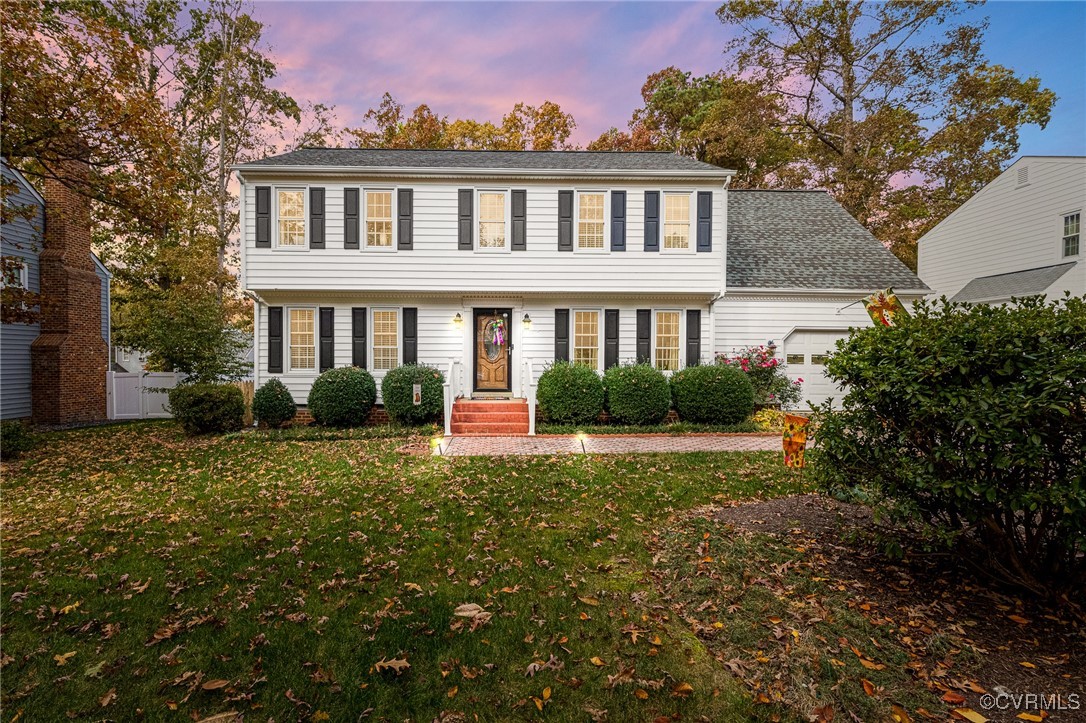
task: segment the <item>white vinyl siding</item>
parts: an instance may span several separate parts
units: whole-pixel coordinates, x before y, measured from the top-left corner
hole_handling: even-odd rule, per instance
[[[686,251],[691,248],[691,213],[692,193],[664,193],[663,250]]]
[[[288,248],[304,248],[307,242],[306,237],[306,220],[305,215],[306,205],[304,189],[296,188],[278,188],[276,192],[276,218],[277,242],[279,247]]]
[[[600,331],[600,312],[596,310],[574,310],[573,315],[573,352],[572,359],[574,363],[584,365],[596,370],[600,369],[601,354]]]
[[[1063,219],[1063,234],[1062,241],[1063,257],[1066,258],[1079,256],[1080,250],[1080,212],[1065,215]]]
[[[676,371],[680,369],[681,334],[681,312],[672,310],[655,311],[654,328],[654,343],[653,356],[656,369],[663,371]]]
[[[386,371],[399,366],[399,351],[400,345],[399,326],[399,309],[375,309],[372,314],[372,366],[374,370]]]
[[[508,202],[508,193],[504,191],[497,191],[483,190],[478,193],[478,212],[477,247],[481,250],[506,250],[508,246],[508,233],[507,212],[509,207]]]
[[[576,249],[581,250],[588,250],[601,251],[606,250],[605,241],[606,219],[606,192],[577,192],[577,216]]]
[[[310,371],[315,369],[316,355],[315,350],[316,328],[315,310],[311,308],[292,308],[288,310],[289,316],[289,367],[291,371]]]
[[[365,190],[365,244],[367,248],[386,249],[394,249],[393,191],[389,190]]]

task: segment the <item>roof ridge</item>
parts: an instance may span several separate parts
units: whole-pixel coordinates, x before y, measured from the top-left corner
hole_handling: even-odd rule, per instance
[[[631,151],[609,150],[569,149],[460,149],[438,148],[395,148],[373,147],[302,146],[286,153],[290,153],[301,150],[354,151],[414,152],[427,152],[431,153],[442,152],[471,153],[534,153],[538,154],[557,153],[627,154],[647,154],[670,155],[689,158],[688,156],[665,150],[641,150]]]

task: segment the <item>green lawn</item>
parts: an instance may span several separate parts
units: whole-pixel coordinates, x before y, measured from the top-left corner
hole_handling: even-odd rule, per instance
[[[50,434],[30,456],[3,468],[3,720],[134,719],[187,721],[235,710],[254,720],[355,720],[367,710],[372,720],[458,720],[457,711],[478,719],[645,720],[678,714],[684,720],[742,721],[769,714],[664,603],[652,584],[651,538],[676,512],[716,501],[798,492],[800,479],[780,466],[777,454],[709,454],[495,459],[437,458],[398,451],[409,439],[360,434],[338,439],[253,433],[187,441],[170,423],[149,423]],[[475,618],[455,615],[467,603],[482,609]]]

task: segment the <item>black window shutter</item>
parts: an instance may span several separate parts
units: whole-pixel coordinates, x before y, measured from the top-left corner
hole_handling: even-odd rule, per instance
[[[712,191],[699,191],[697,195],[697,239],[696,252],[712,252]]]
[[[309,191],[310,201],[310,248],[325,249],[325,189],[321,187],[311,187]]]
[[[660,251],[659,237],[660,225],[660,191],[645,191],[644,230],[644,251]]]
[[[397,204],[398,208],[398,250],[413,250],[413,189],[401,188],[398,192]]]
[[[522,251],[526,250],[526,190],[513,190],[511,193],[511,219],[512,223],[511,250],[516,251]]]
[[[411,307],[406,307],[402,309],[403,343],[403,364],[417,364],[417,348],[418,344],[417,329],[417,308]]]
[[[267,186],[259,186],[255,188],[256,204],[255,214],[256,226],[256,234],[255,241],[257,247],[270,247],[271,243],[271,188]]]
[[[354,307],[352,310],[352,365],[359,368],[364,369],[367,367],[367,309],[364,307]]]
[[[558,195],[558,251],[573,251],[573,206],[574,192],[570,190],[559,190]]]
[[[612,191],[611,196],[611,251],[626,251],[626,191]]]
[[[569,361],[569,336],[570,326],[569,322],[570,314],[570,309],[555,309],[555,344],[554,361]]]
[[[319,312],[319,367],[322,372],[334,368],[334,307],[320,307]]]
[[[283,307],[268,307],[267,312],[268,369],[269,373],[283,373]]]
[[[349,249],[358,249],[360,244],[360,190],[356,188],[347,188],[344,192],[344,248]]]
[[[696,366],[700,364],[701,350],[701,311],[694,309],[687,310],[686,331],[686,366]]]
[[[651,309],[638,309],[636,312],[636,357],[637,363],[651,363]]]
[[[607,309],[605,312],[605,320],[604,363],[605,369],[618,365],[619,353],[619,309]]]
[[[458,250],[469,251],[473,250],[473,199],[474,193],[473,189],[459,189],[458,194]]]

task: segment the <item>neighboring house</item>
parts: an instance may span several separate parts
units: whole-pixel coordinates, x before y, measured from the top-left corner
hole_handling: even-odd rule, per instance
[[[547,364],[565,358],[598,369],[642,359],[669,373],[745,347],[774,341],[815,402],[832,393],[821,374],[824,355],[850,327],[871,325],[859,300],[877,289],[893,286],[907,299],[925,295],[928,289],[824,192],[728,191],[733,172],[669,153],[444,151],[341,149],[303,149],[235,167],[241,183],[242,285],[255,299],[256,385],[278,376],[303,405],[313,381],[323,369],[353,365],[369,369],[379,383],[388,369],[413,361],[440,367],[461,395],[522,397]]]
[[[1023,156],[919,240],[918,274],[933,290],[934,295],[971,303],[1001,303],[1017,297],[1045,294],[1049,299],[1061,297],[1067,291],[1076,296],[1086,295],[1086,248],[1082,235],[1083,213],[1086,209],[1086,157]]]
[[[147,355],[142,351],[125,347],[115,346],[112,349],[112,363],[113,371],[125,373],[137,373],[145,371],[145,367],[147,359]]]
[[[33,207],[31,218],[16,217],[0,228],[0,246],[3,256],[22,259],[20,278],[13,281],[42,296],[38,324],[0,324],[0,419],[29,418],[41,423],[62,424],[106,419],[106,370],[108,362],[110,273],[90,251],[90,222],[88,201],[57,183],[47,183],[45,198],[17,171],[1,160],[0,167],[6,184],[14,184],[4,201],[11,208]]]

